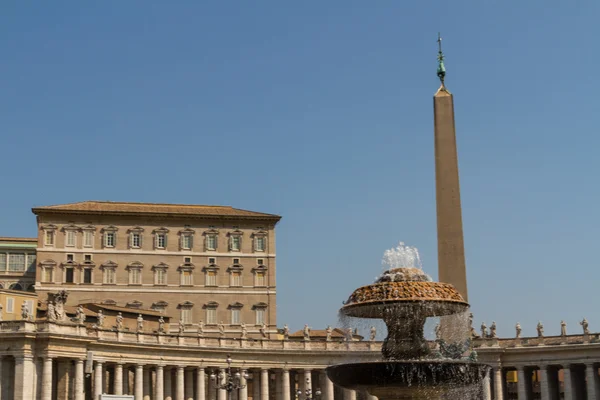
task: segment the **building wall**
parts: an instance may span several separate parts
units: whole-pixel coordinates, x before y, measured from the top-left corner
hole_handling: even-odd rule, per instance
[[[231,305],[241,305],[240,322],[250,325],[256,325],[256,306],[266,305],[265,322],[269,327],[276,327],[275,278],[275,237],[274,224],[270,222],[235,220],[199,220],[176,218],[162,218],[107,216],[38,215],[38,265],[36,279],[36,289],[41,300],[45,302],[48,293],[64,289],[69,292],[68,305],[113,300],[117,305],[124,306],[134,301],[142,303],[141,308],[157,308],[160,302],[169,303],[164,312],[173,318],[172,325],[180,320],[181,311],[178,305],[191,303],[191,323],[206,322],[206,305],[212,302],[218,303],[216,321],[231,325]],[[166,248],[156,249],[154,231],[163,228],[168,229]],[[181,249],[180,232],[185,230],[193,231],[193,245],[191,250]],[[162,263],[166,264],[166,284],[155,284],[155,268]],[[130,238],[132,229],[138,229],[142,236],[141,248],[132,248]],[[266,247],[264,251],[254,251],[254,235],[266,235]],[[116,239],[114,247],[107,247],[104,238],[108,227],[115,229]],[[241,236],[241,251],[231,251],[229,247],[230,237],[236,234]],[[94,238],[92,247],[85,247],[83,241],[84,229],[93,230]],[[115,283],[106,283],[105,271],[110,264],[115,265]],[[217,248],[213,250],[206,249],[206,235],[217,234]],[[130,283],[131,270],[138,267],[141,273],[141,284]],[[216,273],[216,285],[206,285],[206,274],[212,267]],[[255,272],[260,271],[259,264],[265,270],[264,286],[257,286]],[[231,286],[233,270],[241,272],[241,286]],[[75,230],[75,246],[67,246],[66,237],[69,229]],[[182,285],[181,274],[189,270],[193,281],[191,285]],[[44,268],[51,268],[53,272],[52,282],[45,282]],[[46,230],[54,231],[54,242],[51,246],[46,241]],[[91,283],[84,283],[84,271],[87,267],[91,269]],[[66,270],[73,267],[73,283],[66,282]],[[85,262],[85,255],[89,255],[91,262]],[[191,263],[186,263],[185,257],[191,257]],[[212,258],[216,259],[214,265],[208,262]],[[68,261],[68,255],[72,255],[72,261]]]
[[[33,290],[33,286],[35,282],[36,251],[36,238],[16,238],[0,237],[0,289],[29,290]]]
[[[36,294],[16,290],[0,290],[0,304],[2,307],[2,320],[6,321],[15,320],[22,320],[22,316],[21,307],[26,301],[30,312],[35,315],[34,310],[37,309],[37,298]]]

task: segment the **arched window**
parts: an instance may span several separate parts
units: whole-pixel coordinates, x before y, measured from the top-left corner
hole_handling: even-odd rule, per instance
[[[12,290],[23,290],[23,288],[21,284],[19,283],[13,283],[10,287],[9,289]]]

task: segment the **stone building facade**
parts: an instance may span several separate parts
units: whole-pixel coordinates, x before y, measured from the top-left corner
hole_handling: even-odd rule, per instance
[[[243,323],[250,334],[256,336],[264,323],[268,335],[274,334],[276,325],[276,299],[275,226],[281,217],[275,215],[242,210],[224,206],[210,206],[86,201],[78,203],[34,208],[38,226],[37,254],[38,264],[35,287],[41,301],[45,301],[49,293],[64,290],[69,291],[69,304],[92,303],[104,303],[127,307],[149,309],[162,312],[176,321],[182,320],[189,328],[203,323],[207,331],[217,331],[217,325],[224,324],[228,333],[239,332]]]
[[[31,238],[0,237],[0,289],[21,290],[34,291],[36,264],[36,258],[37,238]]]

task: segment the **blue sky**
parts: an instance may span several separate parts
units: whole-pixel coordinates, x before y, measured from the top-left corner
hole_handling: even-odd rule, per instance
[[[600,330],[598,307],[598,180],[600,139],[594,122],[598,113],[598,2],[519,1],[373,2],[347,0],[323,2],[147,2],[141,1],[88,3],[59,1],[49,3],[3,2],[0,13],[1,143],[2,199],[0,203],[0,235],[33,236],[36,232],[32,206],[96,199],[103,200],[220,204],[283,215],[278,231],[278,322],[299,330],[306,322],[316,328],[337,323],[336,310],[355,287],[371,282],[380,271],[382,252],[402,240],[421,249],[425,271],[437,275],[433,147],[432,97],[439,84],[436,77],[436,32],[442,31],[449,89],[454,92],[470,297],[476,323],[496,321],[500,335],[512,335],[518,320],[526,334],[534,334],[537,320],[543,320],[547,334],[557,334],[563,318],[571,331],[581,331],[577,323],[586,315],[592,330]]]

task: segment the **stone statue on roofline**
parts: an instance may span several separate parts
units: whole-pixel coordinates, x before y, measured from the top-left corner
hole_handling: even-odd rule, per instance
[[[179,323],[178,330],[179,335],[182,335],[185,331],[185,325],[184,321],[180,319]]]
[[[561,337],[563,337],[567,336],[567,325],[564,320],[561,320]]]
[[[0,303],[0,322],[4,321],[3,320],[3,307]]]
[[[590,335],[589,326],[587,319],[584,317],[580,324],[581,325],[583,329],[583,333],[586,335]]]
[[[370,341],[375,341],[376,336],[376,332],[377,332],[375,327],[373,326],[371,326],[370,331]]]
[[[223,323],[223,321],[222,321],[218,324],[218,328],[220,336],[224,336],[225,334],[225,327]]]
[[[310,328],[307,323],[306,325],[305,323],[303,330],[303,337],[305,341],[310,341]]]
[[[332,332],[333,330],[331,326],[327,326],[326,331],[326,341],[331,341],[332,336]]]
[[[284,340],[288,340],[289,338],[289,328],[287,324],[285,324],[283,330],[283,332]]]
[[[65,321],[67,318],[64,308],[68,297],[68,291],[63,290],[53,295],[53,299],[56,318],[57,321]]]
[[[57,319],[54,304],[51,302],[53,301],[48,301],[47,306],[47,320],[50,322],[55,322]]]
[[[28,321],[30,318],[30,312],[28,307],[26,303],[23,303],[21,307],[21,314],[22,320],[24,320]]]
[[[265,323],[263,322],[259,330],[262,337],[263,338],[267,338],[267,327]]]
[[[537,330],[537,334],[539,338],[543,338],[544,336],[544,329],[543,324],[539,321],[536,328]]]
[[[116,317],[116,328],[118,331],[122,331],[123,329],[123,317],[121,312],[119,312]]]
[[[105,317],[102,309],[100,309],[97,314],[97,322],[96,327],[99,328],[103,328],[104,325]]]
[[[521,338],[521,334],[522,330],[521,326],[519,322],[518,321],[515,327],[516,333],[516,338]]]
[[[496,334],[497,327],[495,321],[493,321],[490,327],[490,332],[489,337],[492,338],[497,338],[497,332]]]
[[[349,342],[353,340],[353,332],[352,328],[347,328],[346,331],[345,337],[345,341]]]
[[[247,329],[245,324],[243,322],[241,325],[241,337],[242,339],[246,339],[247,337]]]
[[[202,320],[201,320],[198,325],[198,328],[197,333],[199,337],[202,337],[204,334],[204,324]]]
[[[138,332],[142,332],[144,329],[144,320],[142,314],[139,314],[137,318],[137,330]]]
[[[158,322],[158,332],[161,333],[165,333],[165,321],[163,317],[164,316],[160,316]]]
[[[72,318],[72,322],[76,323],[77,324],[82,324],[85,322],[86,318],[85,313],[82,306],[80,305],[79,305],[76,310],[76,314],[75,317]]]
[[[483,338],[487,338],[488,336],[487,330],[487,326],[484,321],[483,323],[482,321],[481,328],[481,337]]]

